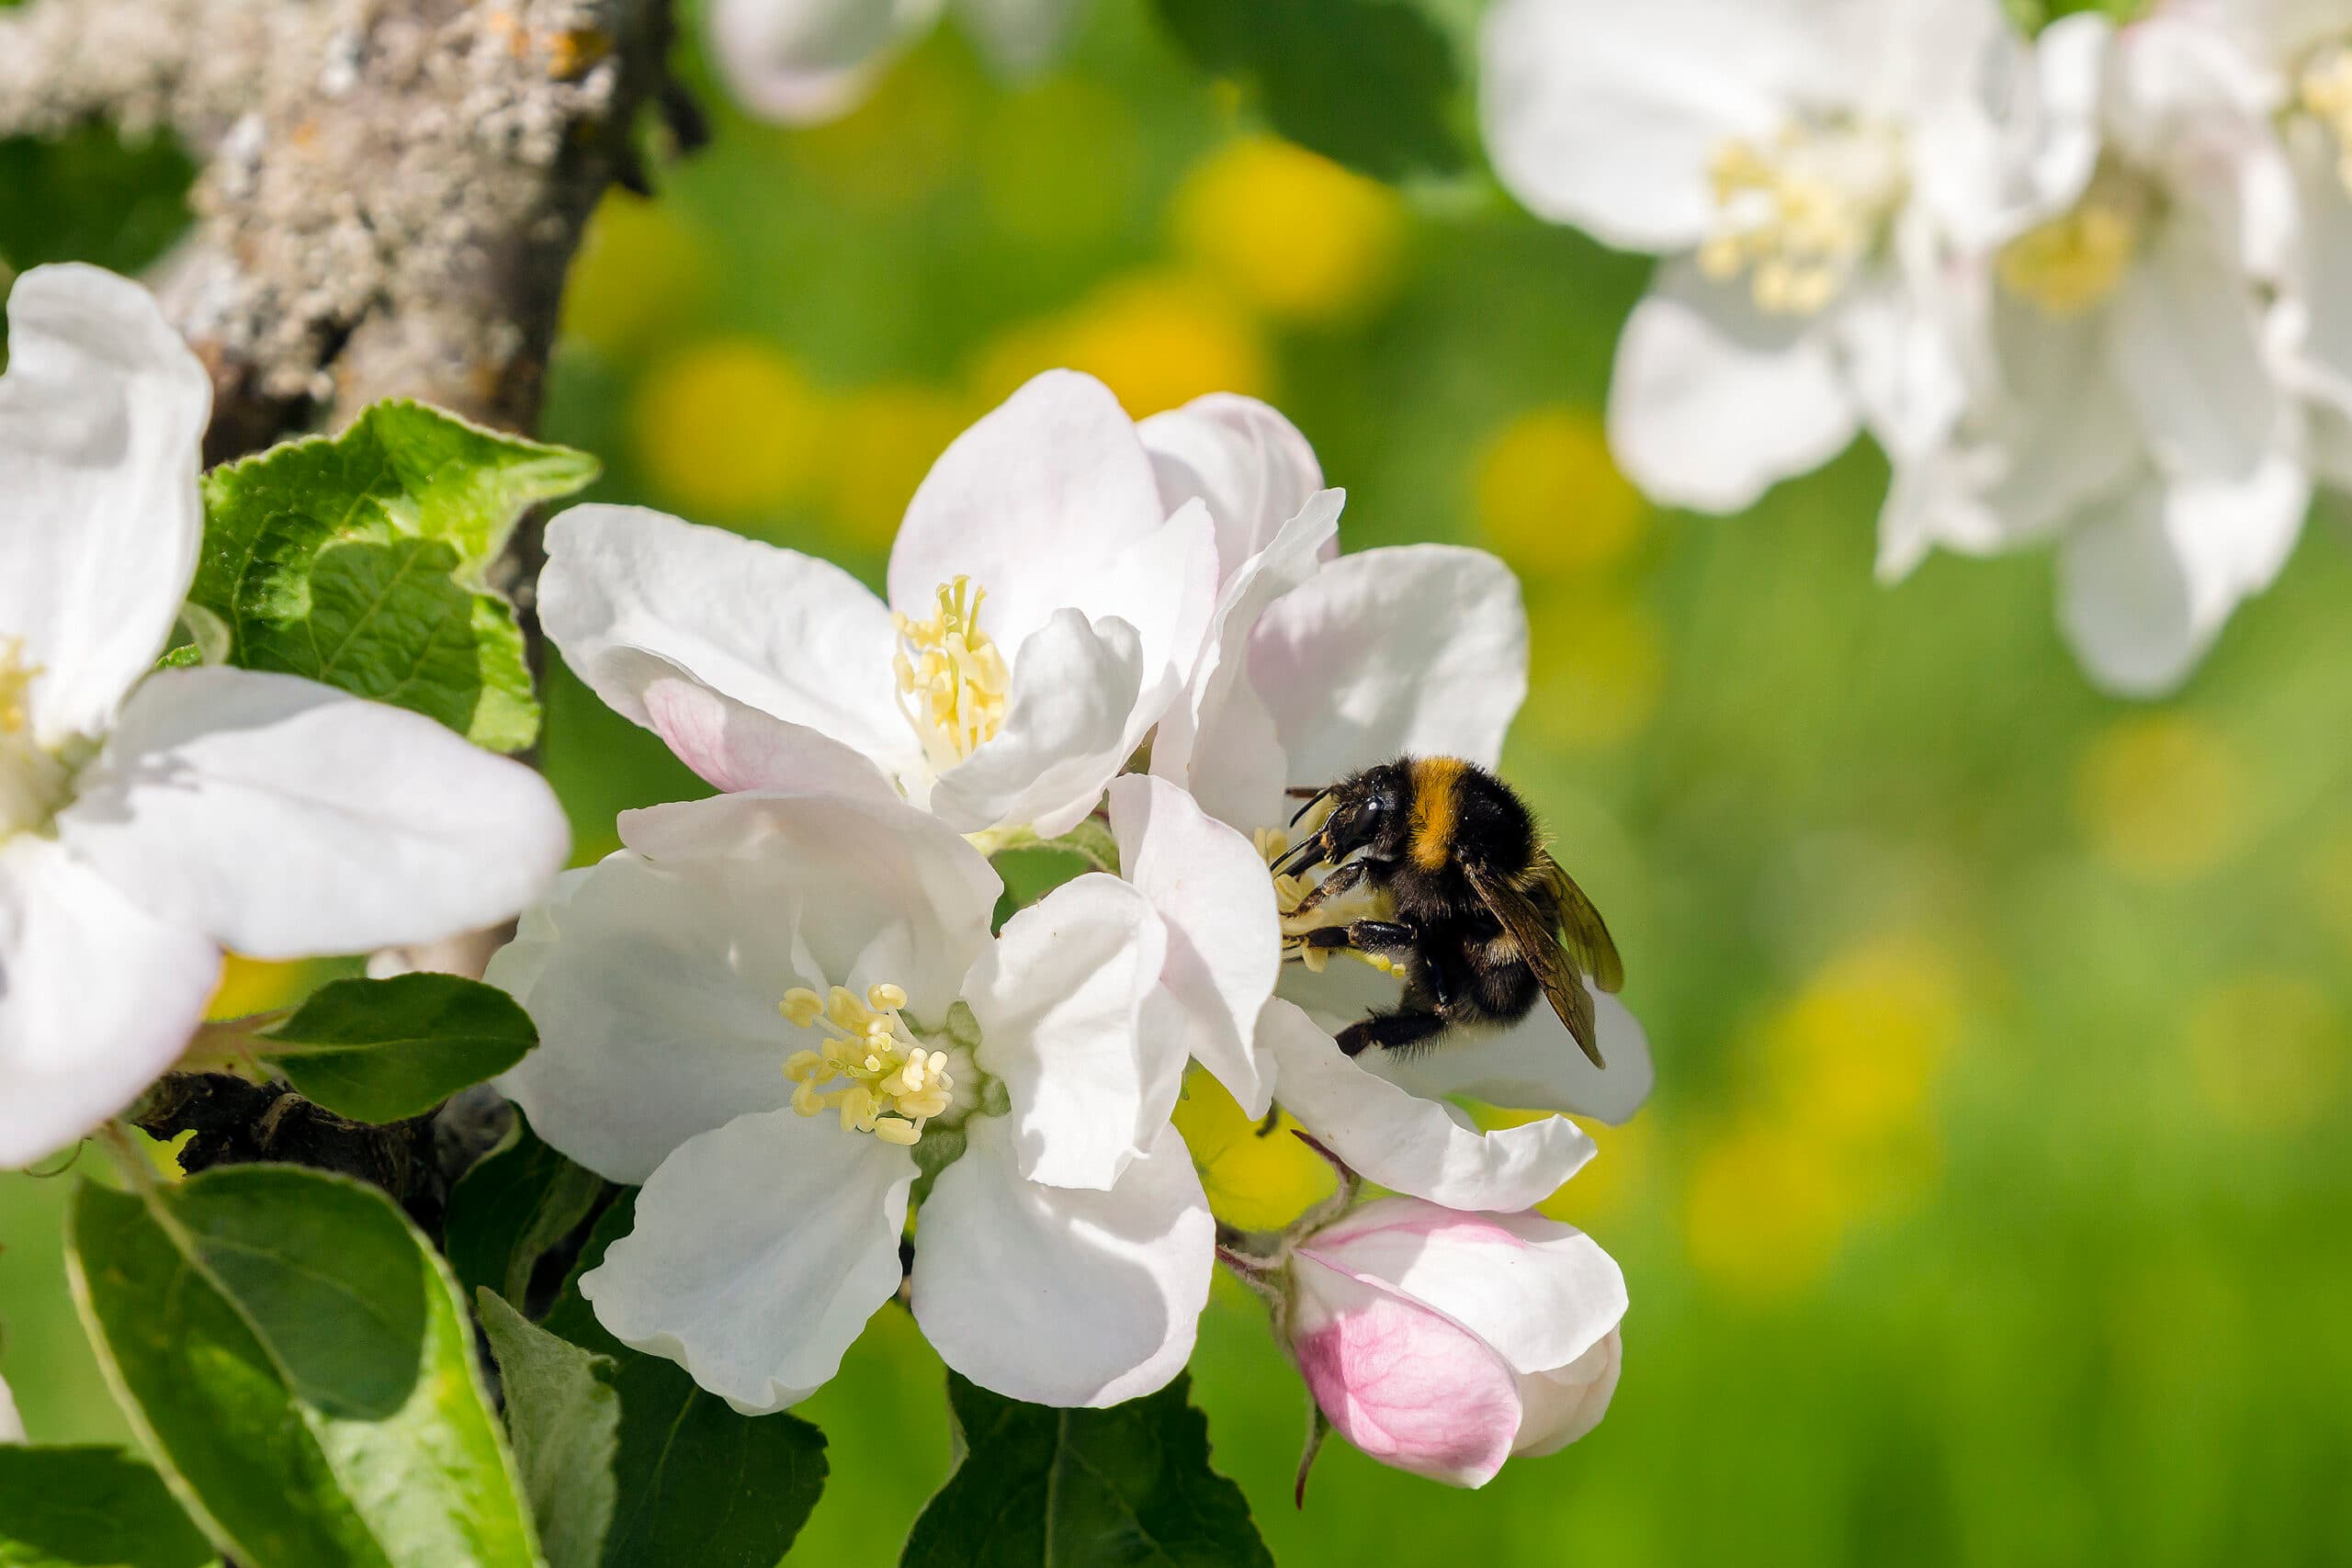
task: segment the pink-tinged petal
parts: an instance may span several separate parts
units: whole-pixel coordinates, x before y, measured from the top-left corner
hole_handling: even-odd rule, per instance
[[[696,526],[647,509],[594,504],[571,508],[547,528],[548,561],[539,580],[541,622],[569,665],[607,705],[639,725],[650,725],[641,694],[648,682],[682,674],[788,723],[813,728],[863,753],[893,776],[920,777],[923,773],[919,744],[899,708],[893,660],[899,645],[888,611],[861,582],[831,563],[715,528]]]
[[[831,794],[899,801],[896,789],[868,757],[815,730],[780,720],[682,674],[652,679],[640,691],[648,724],[679,759],[708,783],[724,792],[760,791]]]
[[[1510,1456],[1522,1416],[1515,1377],[1502,1359],[1468,1330],[1428,1307],[1303,1257],[1295,1263],[1291,1332],[1293,1350],[1310,1392],[1336,1431],[1371,1459],[1448,1484],[1476,1488],[1494,1477]]]
[[[1166,516],[1148,455],[1115,396],[1097,379],[1057,369],[1035,378],[951,444],[916,491],[894,544],[888,575],[890,605],[921,619],[933,614],[935,590],[962,574],[989,595],[981,612],[981,628],[1008,649],[1017,648],[1057,609],[1075,604],[1069,587],[1159,528]]]
[[[1004,719],[999,733],[936,779],[929,802],[931,810],[959,831],[977,832],[1001,826],[1030,826],[1046,838],[1067,832],[1091,811],[1131,752],[1130,729],[1150,676],[1135,629],[1117,618],[1091,623],[1077,609],[1063,609],[1021,647]]]
[[[1514,1453],[1533,1458],[1552,1453],[1587,1435],[1604,1417],[1623,1372],[1622,1332],[1614,1329],[1571,1364],[1548,1371],[1521,1375],[1518,1383],[1523,1414]]]
[[[1249,840],[1206,815],[1184,792],[1162,779],[1129,774],[1114,781],[1109,790],[1110,818],[1124,878],[1145,895],[1166,926],[1169,944],[1160,983],[1176,1005],[1183,1054],[1202,1062],[1227,1087],[1249,1116],[1262,1117],[1272,1100],[1272,1076],[1254,1050],[1255,1024],[1279,976],[1281,931],[1270,876]]]
[[[24,1167],[66,1147],[130,1103],[177,1059],[200,1020],[221,967],[219,948],[191,928],[159,919],[51,840],[23,834],[0,844],[0,1170]]]
[[[1411,1198],[1390,1197],[1363,1205],[1306,1239],[1299,1251],[1332,1269],[1427,1305],[1471,1331],[1521,1373],[1544,1372],[1579,1359],[1615,1329],[1628,1307],[1623,1271],[1591,1238],[1572,1227],[1532,1213],[1496,1214],[1461,1213]]]
[[[1331,1036],[1296,1007],[1277,997],[1259,1020],[1258,1045],[1273,1062],[1278,1101],[1353,1168],[1380,1185],[1455,1209],[1508,1212],[1528,1208],[1573,1176],[1597,1152],[1590,1137],[1563,1116],[1486,1133],[1459,1122],[1442,1101],[1421,1098],[1374,1075],[1343,1055]]]
[[[162,651],[192,579],[202,531],[199,444],[209,418],[211,384],[203,367],[140,286],[92,266],[54,265],[28,270],[9,292],[8,369],[0,379],[0,644],[21,638],[20,659],[41,671],[28,696],[34,738],[44,746],[107,729],[121,699]]]
[[[1249,650],[1253,634],[1270,605],[1315,577],[1335,539],[1345,492],[1323,490],[1281,525],[1266,547],[1236,567],[1224,587],[1184,694],[1170,707],[1153,737],[1151,772],[1193,790],[1206,809],[1225,820],[1254,826],[1272,821],[1281,797],[1283,762],[1270,715],[1249,679]]]
[[[114,734],[77,783],[77,799],[57,818],[61,839],[155,915],[198,929],[235,951],[269,959],[435,942],[509,919],[545,891],[569,854],[569,827],[551,790],[530,768],[480,750],[432,719],[291,676],[219,667],[164,671],[144,680],[124,706]]]
[[[1167,955],[1166,927],[1139,890],[1106,874],[1088,874],[1067,884],[1010,919],[966,983],[965,995],[979,1026],[978,1066],[1002,1081],[1011,1097],[1010,1123],[1022,1177],[1046,1185],[1106,1190],[1165,1125],[1181,1086],[1182,1042],[1144,1029],[1147,1002],[1158,989]]]
[[[1819,467],[1851,443],[1860,427],[1859,411],[1840,367],[1829,316],[1769,315],[1755,305],[1745,280],[1713,283],[1687,260],[1664,265],[1647,297],[1636,307],[1619,339],[1607,415],[1611,446],[1623,470],[1654,501],[1709,513],[1730,513],[1747,509],[1775,483]]]
[[[1277,532],[1325,487],[1319,465],[1306,438],[1279,412],[1256,399],[1231,393],[1212,393],[1139,422],[1136,430],[1153,460],[1164,509],[1172,513],[1191,500],[1204,500],[1215,523],[1221,583],[1229,583],[1243,563],[1272,545]],[[1324,559],[1337,554],[1336,536],[1317,547]]]
[[[967,1122],[967,1151],[942,1172],[920,1214],[911,1291],[911,1310],[946,1364],[978,1384],[1015,1399],[1060,1407],[1111,1405],[1163,1387],[1189,1360],[1213,1271],[1215,1224],[1188,1151],[1174,1128],[1163,1124],[1144,1156],[1128,1165],[1113,1189],[1101,1191],[1048,1187],[1021,1179],[1013,1130],[1005,1119],[979,1116]]]
[[[894,1295],[901,1277],[898,1251],[916,1167],[909,1150],[842,1127],[833,1116],[805,1118],[786,1109],[742,1116],[679,1145],[637,1196],[634,1227],[579,1284],[602,1324],[625,1344],[676,1361],[742,1415],[767,1414],[797,1403],[829,1381],[869,1317]]]
[[[876,71],[938,17],[943,0],[715,0],[707,12],[713,58],[732,91],[755,114],[789,124],[816,123],[843,114],[864,96]]]
[[[1529,635],[1517,578],[1503,562],[1484,551],[1447,546],[1418,545],[1376,549],[1341,558],[1268,608],[1251,638],[1249,676],[1274,719],[1292,785],[1320,785],[1399,755],[1452,755],[1490,767],[1498,758],[1505,732],[1525,696]]]

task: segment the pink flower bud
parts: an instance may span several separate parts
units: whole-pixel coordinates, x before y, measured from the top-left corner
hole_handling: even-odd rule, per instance
[[[1379,1461],[1452,1484],[1479,1487],[1514,1453],[1550,1453],[1589,1432],[1607,1410],[1623,1359],[1618,1326],[1627,1305],[1623,1276],[1614,1263],[1582,1232],[1536,1214],[1461,1213],[1413,1198],[1393,1197],[1363,1206],[1300,1242],[1292,1255],[1287,1320],[1293,1352],[1317,1404],[1337,1432]]]

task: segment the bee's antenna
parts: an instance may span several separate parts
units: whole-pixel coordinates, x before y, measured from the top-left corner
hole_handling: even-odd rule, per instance
[[[1304,803],[1290,819],[1290,826],[1295,827],[1302,818],[1332,794],[1335,786],[1327,786],[1304,795]],[[1300,797],[1302,791],[1294,789],[1287,792],[1295,797]]]

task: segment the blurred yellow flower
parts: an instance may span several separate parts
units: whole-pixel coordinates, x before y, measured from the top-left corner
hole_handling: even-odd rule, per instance
[[[2153,883],[2188,881],[2217,868],[2243,845],[2250,824],[2249,787],[2243,765],[2228,741],[2208,723],[2182,713],[2133,716],[2115,722],[2090,741],[2077,763],[2074,801],[2078,825],[2098,859],[2136,880]]]
[[[1765,1028],[1762,1055],[1781,1113],[1813,1135],[1849,1149],[1899,1135],[1922,1124],[1932,1081],[1959,1035],[1961,987],[1957,965],[1950,954],[1917,936],[1897,935],[1871,939],[1828,963]]]
[[[709,277],[709,261],[704,243],[685,222],[676,203],[649,201],[617,190],[602,201],[587,228],[563,296],[561,325],[564,333],[605,353],[619,354],[646,343],[695,310]]]
[[[1833,1260],[1851,1216],[1852,1198],[1821,1144],[1775,1119],[1756,1118],[1735,1125],[1700,1150],[1687,1180],[1684,1209],[1685,1242],[1693,1265],[1714,1283],[1744,1296],[1769,1301],[1799,1293],[1821,1279]]]
[[[1206,392],[1223,390],[1262,397],[1270,395],[1272,374],[1267,350],[1254,324],[1217,289],[1182,275],[1150,274],[1114,280],[1057,317],[1012,328],[985,349],[973,374],[977,391],[992,405],[1042,370],[1061,367],[1090,372],[1109,385],[1133,418],[1170,409]]]
[[[781,134],[795,164],[832,198],[866,213],[889,213],[913,208],[956,178],[968,162],[975,139],[977,94],[969,67],[936,46],[916,51],[886,71],[876,89],[855,110],[835,120]]]
[[[318,981],[318,966],[313,961],[267,962],[232,953],[225,958],[220,982],[208,1005],[206,1017],[218,1020],[233,1019],[292,1005],[311,991]]]
[[[1477,457],[1473,478],[1476,513],[1486,542],[1524,574],[1583,571],[1616,564],[1630,556],[1647,534],[1652,513],[1647,502],[1613,464],[1600,423],[1591,412],[1565,405],[1548,405],[1519,415],[1490,434]]]
[[[1245,1230],[1277,1230],[1336,1190],[1336,1179],[1329,1163],[1291,1134],[1299,1124],[1284,1112],[1274,1130],[1261,1137],[1258,1122],[1248,1117],[1218,1080],[1196,1067],[1188,1074],[1183,1095],[1171,1118],[1191,1151],[1214,1213],[1219,1220]]]
[[[2311,855],[2304,875],[2304,888],[2312,910],[2324,927],[2347,949],[2352,949],[2352,824],[2341,825],[2324,838]]]
[[[1599,1153],[1580,1172],[1535,1206],[1539,1213],[1588,1230],[1623,1215],[1646,1179],[1655,1139],[1656,1112],[1645,1111],[1631,1122],[1620,1127],[1581,1118],[1576,1120],[1595,1140]],[[1538,1113],[1521,1113],[1528,1119]]]
[[[635,388],[629,412],[635,460],[665,502],[696,520],[757,512],[799,500],[812,491],[826,442],[821,401],[791,359],[779,349],[757,339],[713,338],[686,346],[653,366]]]
[[[1040,248],[1070,249],[1091,245],[1118,232],[1137,203],[1143,164],[1136,119],[1125,101],[1100,85],[1074,77],[1058,77],[1002,98],[996,104],[981,137],[980,192],[989,218],[1003,232]]]
[[[933,462],[971,420],[972,412],[960,398],[943,390],[911,383],[863,388],[838,401],[830,423],[825,455],[827,486],[832,511],[853,542],[878,552],[888,549],[912,495]]]
[[[1666,676],[1665,635],[1657,615],[1637,601],[1612,593],[1556,592],[1533,594],[1530,606],[1532,651],[1530,694],[1520,720],[1536,740],[1548,747],[1566,750],[1607,748],[1636,736],[1654,716],[1663,693]]]
[[[2328,1110],[2339,1086],[2347,1042],[2342,1017],[2326,991],[2307,977],[2281,973],[2256,973],[2227,980],[2202,992],[2188,1010],[2185,1041],[2190,1076],[2204,1105],[2220,1120],[2240,1131],[2280,1134],[2310,1127]]]
[[[1392,189],[1295,144],[1271,137],[1251,135],[1217,148],[1190,172],[1174,197],[1170,218],[1178,249],[1250,307],[1280,322],[1314,325],[1351,322],[1367,318],[1391,298],[1401,275],[1408,222],[1403,202]]]

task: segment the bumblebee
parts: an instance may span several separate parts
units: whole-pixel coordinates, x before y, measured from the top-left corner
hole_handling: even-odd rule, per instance
[[[1292,826],[1328,805],[1316,829],[1272,865],[1278,876],[1330,869],[1285,916],[1292,949],[1353,949],[1400,967],[1406,983],[1400,1005],[1347,1026],[1338,1043],[1351,1057],[1374,1045],[1399,1051],[1427,1047],[1451,1028],[1514,1024],[1544,996],[1590,1061],[1600,1066],[1592,996],[1584,980],[1611,993],[1623,987],[1622,960],[1598,910],[1547,851],[1532,815],[1514,791],[1489,772],[1458,758],[1408,758],[1374,767],[1319,790],[1290,792],[1306,799]],[[1385,917],[1297,930],[1299,919],[1338,897],[1359,890],[1379,896]]]

